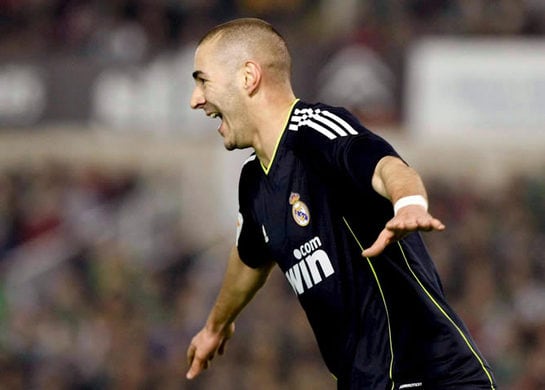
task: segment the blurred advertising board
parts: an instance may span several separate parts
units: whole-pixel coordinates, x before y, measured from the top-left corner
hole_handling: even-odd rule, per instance
[[[483,135],[545,135],[545,40],[530,39],[506,40],[496,38],[468,39],[434,39],[423,40],[414,45],[409,53],[404,97],[406,124],[412,134],[426,136],[475,134],[477,132]]]
[[[158,134],[177,134],[201,136],[202,129],[212,127],[213,123],[201,113],[191,110],[189,103],[194,84],[192,73],[194,48],[189,46],[179,51],[162,55],[141,63],[118,63],[74,56],[62,56],[40,57],[29,60],[16,60],[0,58],[0,128],[32,128],[50,125],[75,125],[80,128],[95,126],[116,131]]]
[[[43,76],[43,72],[37,67],[30,65],[5,64],[0,67],[0,124],[23,125],[32,125],[42,117],[46,104],[46,88]]]
[[[89,120],[90,94],[92,86],[100,68],[96,62],[74,57],[53,56],[49,58],[41,57],[25,60],[0,59],[0,128],[26,128],[55,123],[84,123]]]

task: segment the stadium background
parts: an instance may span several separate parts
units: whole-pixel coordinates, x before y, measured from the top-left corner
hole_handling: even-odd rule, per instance
[[[233,243],[238,169],[248,151],[225,152],[215,129],[217,123],[188,108],[194,43],[209,27],[236,16],[261,16],[274,23],[289,42],[294,60],[294,86],[298,97],[351,107],[370,128],[387,137],[424,177],[430,194],[432,212],[447,224],[447,232],[425,236],[442,276],[447,296],[465,320],[494,369],[502,389],[541,389],[545,387],[545,71],[544,59],[545,3],[541,0],[370,0],[364,1],[176,0],[1,0],[0,5],[0,389],[332,389],[336,386],[322,363],[306,321],[286,280],[278,271],[238,320],[238,330],[225,356],[214,361],[213,368],[191,383],[185,381],[185,347],[203,322],[218,289],[229,246]]]

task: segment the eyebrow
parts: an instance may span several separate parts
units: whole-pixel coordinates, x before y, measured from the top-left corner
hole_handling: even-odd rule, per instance
[[[201,71],[199,70],[197,70],[192,73],[192,76],[195,81],[196,80],[201,78],[202,80],[202,76],[205,74]]]

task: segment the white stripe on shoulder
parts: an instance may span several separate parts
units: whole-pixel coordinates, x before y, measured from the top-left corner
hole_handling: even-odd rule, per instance
[[[325,136],[330,139],[334,139],[338,137],[336,135],[332,132],[326,128],[315,122],[309,120],[304,123],[304,124],[312,128]]]
[[[320,122],[341,136],[347,136],[347,133],[340,126],[324,116],[325,112],[321,112],[320,110],[316,110],[316,115],[313,116],[313,119]]]
[[[287,128],[292,131],[298,131],[300,126],[307,126],[315,130],[330,139],[334,139],[340,136],[357,135],[358,133],[351,125],[339,116],[328,111],[319,109],[304,108],[302,109],[295,109]]]
[[[342,126],[349,133],[353,135],[357,135],[358,133],[354,128],[343,119],[337,115],[332,113],[328,111],[322,111],[323,115],[324,115],[334,120]]]

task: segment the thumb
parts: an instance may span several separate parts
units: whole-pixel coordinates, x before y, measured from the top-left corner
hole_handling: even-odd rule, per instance
[[[393,238],[394,238],[394,234],[391,230],[387,229],[383,229],[379,235],[374,243],[368,248],[363,250],[362,255],[364,257],[375,257],[382,253],[388,244],[389,245],[391,243]]]

